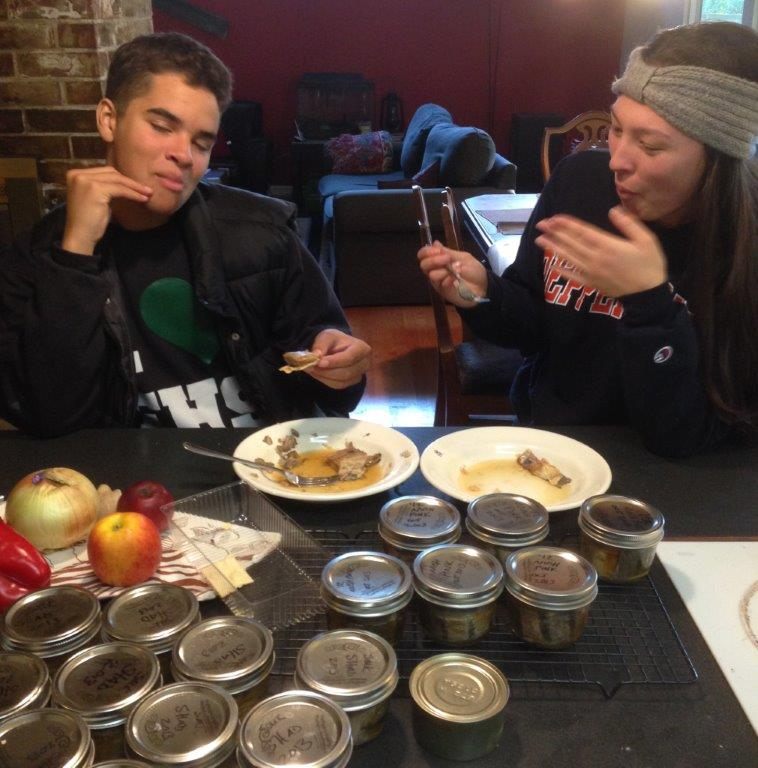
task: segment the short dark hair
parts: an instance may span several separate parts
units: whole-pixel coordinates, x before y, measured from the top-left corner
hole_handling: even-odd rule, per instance
[[[171,32],[141,35],[122,45],[115,51],[108,72],[105,96],[113,101],[118,111],[123,112],[131,101],[149,90],[151,76],[166,73],[176,73],[184,77],[189,86],[206,88],[217,100],[220,112],[225,110],[232,98],[232,77],[228,68],[208,47],[186,35]]]

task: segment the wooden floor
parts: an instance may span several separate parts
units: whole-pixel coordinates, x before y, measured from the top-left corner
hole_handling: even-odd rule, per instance
[[[396,307],[354,307],[345,310],[355,335],[370,344],[373,349],[372,365],[368,373],[367,388],[363,398],[351,416],[390,426],[429,426],[433,425],[436,382],[436,339],[431,306],[400,306]],[[460,321],[454,310],[450,309],[449,313],[454,337],[460,338]]]

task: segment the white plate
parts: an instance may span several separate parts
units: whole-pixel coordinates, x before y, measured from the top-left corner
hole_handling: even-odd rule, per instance
[[[350,491],[333,491],[293,487],[269,479],[257,470],[235,463],[233,467],[240,478],[260,491],[280,497],[312,502],[329,502],[347,500],[368,496],[393,488],[408,478],[418,468],[419,458],[418,450],[411,440],[395,430],[370,422],[345,418],[316,418],[295,420],[277,424],[254,433],[240,443],[234,451],[236,457],[252,460],[259,458],[277,464],[279,459],[276,449],[279,440],[289,435],[293,429],[299,434],[296,450],[302,453],[328,448],[343,449],[349,440],[355,447],[370,454],[378,452],[382,455],[380,463],[381,479],[370,485]]]
[[[497,492],[516,493],[538,500],[550,511],[555,511],[576,508],[589,496],[607,491],[611,481],[611,469],[601,455],[585,444],[562,435],[536,429],[517,427],[479,427],[460,430],[437,439],[423,451],[419,465],[424,476],[434,487],[456,499],[468,502],[480,495]],[[572,482],[558,489],[517,465],[516,456],[526,449],[530,449],[540,458],[553,464],[565,475],[571,478]],[[475,479],[463,474],[462,470],[489,461],[496,462],[497,471],[490,471]]]

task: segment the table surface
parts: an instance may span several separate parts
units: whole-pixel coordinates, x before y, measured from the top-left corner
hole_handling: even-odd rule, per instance
[[[639,766],[702,768],[752,766],[758,764],[758,738],[661,563],[654,563],[652,580],[698,674],[696,682],[681,684],[625,684],[609,699],[594,685],[514,682],[507,710],[504,735],[496,751],[474,762],[477,768],[568,766],[588,767]],[[647,453],[634,433],[624,427],[575,427],[556,430],[591,446],[605,457],[614,473],[610,491],[643,499],[662,510],[666,518],[666,538],[747,538],[756,536],[756,500],[758,496],[758,442],[727,446],[706,455],[673,461]],[[180,447],[187,438],[229,452],[249,433],[244,430],[88,430],[52,440],[38,440],[13,431],[0,432],[0,491],[6,493],[26,473],[48,466],[71,466],[85,473],[95,482],[123,488],[139,479],[151,478],[165,483],[178,499],[236,480],[230,464],[189,454]],[[375,528],[379,507],[398,494],[437,493],[418,471],[397,489],[360,500],[327,505],[277,500],[281,508],[306,529],[334,528],[352,534]],[[381,737],[355,750],[351,766],[452,766],[458,764],[429,754],[415,742],[411,725],[411,699],[395,696]],[[434,439],[453,430],[440,428],[402,428],[421,451]],[[576,531],[576,510],[551,514],[551,535]]]

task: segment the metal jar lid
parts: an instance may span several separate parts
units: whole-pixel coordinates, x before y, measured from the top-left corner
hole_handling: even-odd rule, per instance
[[[573,610],[590,604],[597,596],[597,573],[594,567],[584,558],[568,550],[556,547],[536,546],[516,550],[507,557],[505,565],[506,588],[509,593],[523,602],[534,607],[555,610]]]
[[[112,642],[86,648],[76,653],[61,666],[53,680],[52,702],[55,706],[78,713],[92,729],[105,728],[125,722],[129,712],[139,700],[161,683],[160,665],[155,654],[147,648],[125,642]]]
[[[346,553],[330,560],[323,569],[321,577],[321,596],[327,606],[341,613],[353,616],[372,617],[388,615],[406,607],[413,595],[413,580],[409,567],[398,558],[384,553],[364,551]]]
[[[490,662],[476,656],[460,653],[446,653],[429,657],[417,665],[412,671],[409,682],[410,693],[415,703],[428,714],[438,719],[453,723],[471,723],[483,721],[495,716],[503,710],[509,698],[509,685],[503,673]]]
[[[90,591],[74,586],[57,586],[40,590],[23,596],[12,605],[5,615],[2,637],[3,647],[9,650],[22,650],[36,653],[43,657],[58,656],[78,648],[97,634],[101,625],[101,610],[97,599]]]
[[[144,645],[157,653],[171,649],[178,635],[199,620],[199,607],[197,599],[191,591],[177,585],[162,583],[151,583],[136,586],[126,590],[112,600],[104,610],[102,633],[105,640],[120,640]]]
[[[116,759],[95,763],[91,768],[152,768],[146,763],[141,761],[128,759]]]
[[[268,675],[275,661],[273,635],[267,627],[253,618],[237,616],[225,616],[204,620],[187,630],[174,647],[172,654],[172,673],[175,680],[215,683],[232,693],[239,693],[255,686]]]
[[[547,536],[549,528],[549,515],[545,507],[537,501],[521,495],[502,493],[492,493],[475,498],[469,503],[465,522],[467,530],[476,538],[497,546],[520,547],[538,543]]]
[[[640,500],[618,495],[602,494],[590,497],[581,505],[578,520],[579,528],[586,534],[599,542],[623,549],[638,549],[656,545],[664,536],[664,517],[656,508]]]
[[[438,544],[455,542],[459,539],[461,531],[461,517],[457,508],[449,502],[432,496],[422,495],[408,495],[393,499],[385,503],[379,513],[378,532],[383,539],[396,547],[418,551]]]
[[[347,713],[368,708],[388,698],[396,688],[399,679],[396,654],[391,645],[383,638],[374,633],[360,630],[337,630],[319,634],[305,643],[298,653],[294,678],[295,686],[322,693],[338,703]]]
[[[235,750],[238,721],[238,705],[229,692],[214,684],[181,682],[168,685],[151,692],[133,708],[126,723],[125,736],[129,755],[162,766],[191,766],[195,768],[210,768],[223,762]]]
[[[497,558],[487,552],[475,547],[461,544],[444,544],[422,551],[415,559],[413,565],[416,592],[426,600],[432,603],[448,607],[463,608],[474,608],[493,602],[503,591],[503,569]]]
[[[32,654],[20,652],[0,652],[0,721],[23,710],[44,707],[49,701],[51,690],[51,682],[47,666],[40,658]]]
[[[344,710],[329,698],[316,692],[297,690],[292,690],[269,697],[252,708],[241,725],[237,757],[240,767],[269,768],[285,765],[296,765],[300,768],[345,768],[352,753],[352,740],[350,722]]]
[[[53,708],[46,708],[26,711],[15,715],[0,723],[0,765],[16,768],[37,768],[41,765],[63,768],[84,768],[92,765],[94,754],[94,745],[87,726],[83,719],[75,713]],[[39,759],[42,753],[45,757],[44,763]]]

